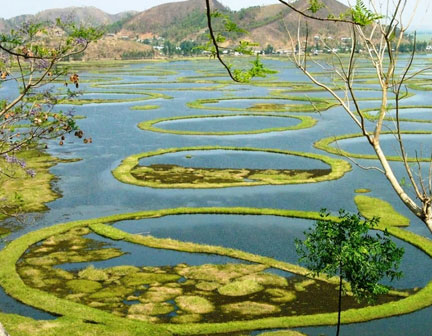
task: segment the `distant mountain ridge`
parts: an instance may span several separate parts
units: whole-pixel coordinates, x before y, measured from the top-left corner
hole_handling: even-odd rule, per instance
[[[188,0],[179,2],[166,3],[141,12],[125,12],[113,15],[107,13],[95,7],[70,7],[62,9],[51,9],[40,12],[35,15],[22,15],[8,20],[0,19],[0,31],[7,31],[25,21],[52,21],[58,17],[81,24],[103,27],[110,33],[115,33],[122,37],[127,37],[132,40],[141,40],[153,37],[161,38],[176,43],[187,40],[192,40],[201,42],[207,39],[207,24],[204,0]],[[243,9],[239,11],[232,11],[216,0],[211,0],[211,6],[230,17],[242,27],[251,33],[247,36],[238,36],[233,38],[249,39],[258,42],[263,47],[270,44],[277,48],[284,48],[289,44],[288,31],[292,34],[297,35],[298,15],[286,6],[279,4],[264,6],[256,6]],[[307,20],[311,31],[322,36],[333,36],[337,38],[349,35],[349,26],[330,22],[325,23],[311,20]],[[348,7],[335,0],[323,0],[325,7],[316,14],[324,18],[330,13],[337,15],[347,11]],[[301,10],[306,10],[309,5],[308,0],[298,0],[291,3]]]
[[[115,22],[134,15],[138,13],[138,11],[127,11],[116,14],[109,14],[93,6],[87,6],[85,7],[70,7],[58,9],[50,9],[39,12],[34,15],[22,15],[14,17],[10,19],[0,19],[0,31],[4,31],[7,29],[14,28],[27,21],[42,22],[46,21],[51,22],[55,21],[55,19],[60,18],[65,21],[68,21],[80,24],[98,26],[104,26],[109,25]]]

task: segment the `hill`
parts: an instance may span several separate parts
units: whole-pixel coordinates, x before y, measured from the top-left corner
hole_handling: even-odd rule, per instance
[[[109,37],[119,41],[125,40],[142,42],[156,37],[157,42],[152,45],[160,48],[167,40],[177,45],[183,41],[193,41],[201,43],[207,40],[207,24],[204,0],[188,0],[160,5],[141,12],[125,12],[112,15],[94,7],[71,7],[60,9],[51,9],[40,12],[35,15],[23,15],[8,20],[0,19],[0,31],[7,31],[26,21],[52,21],[59,17],[80,24],[98,26],[106,30]],[[241,27],[249,31],[250,35],[230,35],[229,44],[239,39],[249,39],[259,43],[263,49],[268,43],[277,49],[284,49],[289,48],[290,43],[288,31],[291,35],[297,36],[298,14],[283,4],[250,7],[239,11],[233,11],[223,5],[216,0],[211,0],[211,6],[228,16]],[[339,39],[350,35],[349,27],[345,25],[309,20],[302,20],[308,22],[310,34]],[[326,17],[330,13],[337,15],[347,11],[347,7],[336,0],[323,0],[325,7],[318,12],[317,16]],[[292,5],[301,10],[306,10],[309,5],[309,0],[298,0]],[[144,49],[136,44],[136,52],[144,52]],[[113,45],[110,39],[105,45]],[[126,47],[127,43],[119,42],[122,46]],[[300,33],[306,34],[303,28]],[[214,27],[218,27],[217,22]]]
[[[180,2],[166,4],[154,7],[138,14],[123,23],[121,31],[122,35],[137,36],[141,35],[162,37],[171,41],[178,42],[187,39],[201,41],[206,39],[207,24],[205,10],[205,3],[201,0],[189,0]],[[288,31],[292,34],[297,34],[298,14],[283,4],[250,7],[239,11],[232,11],[225,7],[217,1],[212,0],[212,8],[217,9],[227,15],[241,27],[250,32],[249,39],[256,41],[263,46],[271,44],[278,48],[282,48],[289,44]],[[336,37],[349,36],[349,27],[332,23],[324,23],[307,19],[310,30],[325,36],[331,35]],[[348,7],[335,0],[324,0],[325,7],[316,14],[322,17],[327,17],[329,13],[337,15],[346,11]],[[309,5],[307,0],[298,0],[292,4],[302,10],[306,10]],[[240,37],[244,39],[245,35]]]

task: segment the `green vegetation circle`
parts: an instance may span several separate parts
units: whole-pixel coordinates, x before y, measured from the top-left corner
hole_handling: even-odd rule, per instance
[[[320,149],[329,153],[341,156],[353,158],[363,159],[378,160],[378,157],[375,155],[365,154],[351,153],[342,149],[333,147],[332,144],[337,141],[342,140],[360,138],[365,135],[358,133],[356,134],[347,134],[335,136],[324,138],[314,143],[314,148]],[[432,131],[401,131],[401,135],[431,135]],[[430,162],[430,158],[415,158],[409,157],[406,159],[410,162]],[[387,160],[392,161],[402,161],[402,158],[399,156],[386,156]],[[387,131],[380,134],[384,135],[395,135],[394,132]]]
[[[379,109],[375,108],[369,108],[371,109],[366,109],[362,111],[364,115],[368,120],[375,121],[379,119]],[[399,110],[418,109],[425,109],[429,112],[432,107],[431,105],[406,105],[402,106],[398,106]],[[407,122],[424,123],[428,124],[432,123],[432,119],[423,119],[407,118],[403,118],[399,117],[399,122]],[[395,122],[397,121],[396,117],[388,116],[383,119],[389,121]],[[388,112],[395,109],[394,107],[390,106],[387,108],[387,112]],[[375,114],[371,113],[373,112],[378,112]]]
[[[179,241],[163,238],[158,238],[127,233],[111,226],[114,222],[184,214],[219,214],[264,215],[302,218],[315,220],[320,218],[320,213],[290,210],[247,208],[176,208],[123,214],[59,224],[28,233],[13,241],[0,252],[0,284],[9,295],[26,304],[51,313],[66,317],[65,321],[70,319],[83,320],[110,328],[117,325],[122,325],[125,335],[136,335],[140,333],[147,335],[190,335],[218,333],[226,333],[249,330],[300,327],[305,326],[332,325],[337,321],[337,313],[323,313],[310,315],[263,318],[258,317],[253,320],[224,323],[190,323],[179,325],[165,323],[156,325],[143,321],[126,319],[95,308],[57,297],[51,293],[32,288],[26,285],[17,272],[16,264],[31,246],[54,235],[60,236],[72,230],[91,230],[95,233],[116,240],[121,240],[154,248],[159,248],[194,253],[205,253],[223,255],[299,274],[307,274],[308,270],[296,265],[234,249]],[[342,314],[342,323],[352,323],[410,313],[428,306],[432,304],[432,281],[425,287],[408,296],[396,301],[362,308],[345,310]],[[419,248],[428,255],[432,257],[432,241],[416,234],[384,223],[375,229],[382,230],[387,229],[390,234]],[[338,279],[326,279],[337,283]]]
[[[260,113],[262,114],[229,114],[207,115],[185,116],[166,118],[155,119],[139,123],[138,126],[140,129],[154,132],[175,134],[184,135],[207,135],[214,136],[235,135],[258,134],[274,132],[281,132],[289,130],[298,130],[312,127],[316,124],[316,120],[311,117],[307,116],[279,115]],[[237,116],[272,117],[293,118],[302,121],[298,124],[293,126],[281,127],[244,131],[225,131],[215,132],[193,131],[170,130],[156,127],[155,125],[162,122],[194,119],[213,118],[220,118],[235,117]]]
[[[164,149],[132,155],[124,159],[120,165],[112,171],[115,178],[124,183],[140,186],[156,188],[218,188],[242,186],[273,185],[294,184],[313,183],[338,179],[351,170],[351,165],[345,161],[318,154],[274,149],[239,147],[205,146],[203,147],[191,147]],[[212,150],[240,151],[272,153],[302,157],[321,161],[328,165],[330,169],[310,170],[280,170],[214,169],[191,168],[169,165],[158,165],[164,167],[139,166],[139,160],[150,157],[179,152],[196,151],[210,151]],[[183,182],[179,183],[180,178]]]
[[[228,97],[204,99],[200,99],[187,103],[187,107],[197,109],[231,111],[248,112],[318,112],[327,110],[332,107],[339,105],[339,103],[334,100],[323,98],[300,96],[299,95],[293,96],[283,95],[285,96],[269,96],[261,97],[257,96],[247,97]],[[216,104],[222,101],[235,101],[238,100],[281,100],[297,101],[302,104],[287,104],[263,103],[255,104],[249,107],[242,108],[238,107],[232,107],[208,106],[208,104]]]

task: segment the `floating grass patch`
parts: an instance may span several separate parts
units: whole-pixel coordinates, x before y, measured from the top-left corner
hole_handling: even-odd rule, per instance
[[[158,105],[142,105],[138,106],[134,106],[129,109],[133,110],[153,110],[158,109],[161,107]]]
[[[240,280],[232,282],[219,288],[218,291],[221,294],[227,296],[241,296],[253,294],[261,291],[265,288],[257,282],[252,279],[243,279],[245,280]]]
[[[232,280],[239,277],[249,274],[258,272],[268,268],[264,265],[228,264],[224,265],[204,264],[206,265],[194,266],[190,266],[179,267],[178,273],[185,277],[192,279],[201,280],[205,280],[213,282],[217,282],[223,284],[227,284]]]
[[[149,284],[154,283],[161,283],[174,281],[178,280],[181,276],[174,274],[161,274],[153,273],[137,272],[125,276],[122,281],[127,287],[133,286]]]
[[[131,305],[129,309],[129,314],[132,315],[162,315],[167,314],[173,311],[174,311],[174,306],[168,303],[148,303],[144,304],[139,304]]]
[[[253,96],[251,97],[232,97],[222,98],[200,99],[188,103],[187,106],[195,109],[218,110],[246,112],[316,112],[328,110],[330,108],[339,104],[336,101],[322,98],[294,96],[285,96],[279,97],[275,96],[265,97],[259,97]],[[216,104],[222,101],[237,101],[240,100],[280,100],[301,102],[300,104],[284,103],[257,103],[245,108],[224,106],[209,106],[209,104]]]
[[[227,314],[251,315],[258,316],[267,315],[280,312],[280,308],[274,305],[263,303],[248,301],[244,301],[244,302],[229,304],[222,306],[222,311]]]
[[[183,324],[186,323],[195,323],[199,322],[202,318],[202,316],[198,314],[181,314],[183,315],[178,315],[171,318],[170,322],[175,323]]]
[[[283,303],[290,302],[296,300],[296,292],[294,291],[290,291],[282,289],[276,288],[270,288],[265,291],[268,294],[272,296],[271,301],[276,302]]]
[[[145,293],[138,298],[140,302],[162,302],[166,301],[171,300],[183,294],[183,289],[180,287],[174,287],[158,286],[156,287],[152,287],[148,289]]]
[[[184,311],[195,314],[205,314],[214,311],[215,307],[211,302],[204,298],[199,296],[178,296],[175,301],[178,307]]]
[[[78,274],[79,278],[87,280],[98,281],[103,281],[108,280],[108,274],[104,270],[98,269],[97,270],[94,266],[90,266],[85,269],[79,272]]]
[[[71,290],[76,293],[92,293],[102,288],[102,286],[99,282],[88,280],[71,280],[67,282],[66,281],[66,286]]]
[[[142,122],[138,124],[138,127],[143,130],[153,131],[154,132],[175,134],[184,135],[229,135],[252,134],[258,134],[274,132],[278,132],[303,129],[312,127],[316,124],[316,120],[308,116],[279,115],[269,114],[220,114],[218,115],[208,115],[188,116],[165,118],[158,119]],[[261,117],[275,117],[292,118],[300,120],[300,123],[293,126],[280,127],[243,131],[214,131],[212,132],[196,131],[170,130],[154,126],[159,123],[173,121],[185,120],[223,118],[228,118],[238,116],[242,117],[246,116]]]
[[[366,218],[371,219],[374,217],[380,217],[380,225],[387,226],[406,227],[410,225],[410,220],[406,217],[402,215],[395,210],[390,203],[377,198],[359,195],[354,198],[354,199],[358,209],[361,214]]]
[[[358,133],[356,134],[348,134],[324,138],[314,143],[314,147],[333,154],[346,157],[363,159],[378,160],[376,155],[363,154],[353,153],[343,150],[339,148],[335,148],[332,144],[340,140],[360,138],[364,137],[363,134]],[[428,135],[432,134],[432,131],[401,131],[401,134],[404,135],[410,134],[411,135]],[[408,157],[406,161],[413,162],[430,162],[430,158],[421,158],[423,157],[416,158],[412,157]],[[386,156],[387,160],[392,161],[402,161],[402,158],[399,156]],[[394,132],[385,131],[380,134],[384,135],[394,135]]]
[[[231,147],[213,147],[193,147],[165,149],[133,155],[125,159],[112,173],[120,182],[141,186],[157,188],[217,188],[239,186],[243,186],[292,184],[313,183],[337,179],[341,177],[352,168],[348,162],[317,154],[270,149]],[[139,166],[139,160],[150,157],[171,153],[193,151],[197,150],[215,150],[261,152],[297,156],[321,161],[328,165],[330,169],[294,170],[282,170],[264,169],[260,170],[242,169],[191,168],[174,165],[163,165]]]
[[[212,292],[205,298],[215,306],[215,311],[206,313],[206,323],[187,323],[181,324],[165,323],[170,317],[148,315],[148,310],[132,312],[141,314],[128,314],[130,307],[122,308],[122,299],[106,301],[94,300],[85,304],[69,301],[73,299],[86,302],[87,293],[79,293],[67,300],[55,296],[53,291],[49,293],[33,289],[24,283],[16,271],[16,264],[31,246],[40,248],[35,244],[53,236],[59,236],[73,229],[92,227],[105,236],[113,235],[118,239],[121,231],[117,229],[105,230],[106,225],[118,221],[185,213],[263,214],[281,216],[293,216],[314,219],[319,217],[319,213],[269,209],[227,208],[200,208],[195,209],[181,208],[134,213],[60,224],[29,233],[13,241],[0,252],[0,283],[9,294],[27,304],[58,314],[67,316],[67,319],[79,319],[84,316],[87,321],[103,324],[107,328],[121,324],[124,330],[130,330],[147,335],[164,335],[164,330],[168,330],[177,335],[187,335],[236,332],[243,330],[269,329],[334,324],[337,316],[335,294],[337,282],[316,280],[308,286],[306,291],[296,292],[296,300],[271,304],[271,298],[277,298],[276,291],[271,295],[268,291],[272,286],[261,285],[267,288],[251,297],[236,298],[234,302],[227,302],[215,297],[217,291]],[[228,248],[203,245],[129,234],[124,232],[123,240],[152,247],[173,249],[189,252],[214,253],[238,258],[254,263],[246,266],[256,266],[255,272],[248,268],[248,274],[243,271],[237,273],[238,277],[233,278],[225,276],[220,278],[227,283],[255,273],[262,273],[263,268],[270,267],[308,273],[297,265],[291,265],[272,259]],[[404,298],[383,297],[377,305],[364,307],[358,305],[348,296],[345,301],[349,304],[344,310],[342,316],[343,324],[363,321],[411,312],[432,304],[432,285],[428,284],[425,288],[419,290]],[[414,245],[430,255],[432,254],[432,245],[430,240],[399,228],[389,227],[388,231],[394,236]],[[323,312],[321,307],[306,305],[312,309],[318,309],[313,311],[299,309],[299,303],[307,297],[316,297],[318,289],[330,295],[323,301],[331,306],[332,310]],[[172,267],[151,268],[155,274],[177,274],[193,266],[183,264]],[[306,280],[301,277],[289,278],[287,287],[276,286],[272,288],[290,291],[295,291],[295,284]],[[163,285],[169,287],[183,286],[182,296],[193,296],[193,283],[186,285],[173,283]],[[136,317],[140,320],[126,319],[115,315]],[[163,322],[157,326],[151,325],[146,321]],[[233,320],[228,323],[217,323],[227,320],[226,316],[230,316]],[[243,315],[246,305],[247,301],[249,313]],[[132,268],[132,272],[136,273],[144,270]],[[259,310],[261,314],[255,315],[250,313]],[[101,309],[105,309],[114,312],[110,314]],[[159,283],[150,287],[160,287]],[[195,270],[194,274],[203,274]],[[100,309],[92,308],[99,305]],[[274,305],[279,311],[273,310]],[[218,318],[221,313],[226,315]],[[124,273],[130,273],[125,268]],[[226,299],[233,300],[232,296]],[[149,289],[143,288],[144,292]]]
[[[371,191],[370,189],[364,188],[358,188],[360,189],[356,189],[355,192],[356,193],[362,194],[363,193],[370,193]]]
[[[49,155],[35,148],[30,147],[17,154],[18,158],[26,162],[26,169],[31,169],[37,173],[33,178],[23,170],[12,167],[5,162],[3,158],[0,158],[0,170],[12,176],[12,178],[0,173],[0,197],[2,200],[2,210],[0,214],[0,220],[8,217],[17,213],[45,211],[47,209],[45,204],[54,200],[60,197],[52,188],[52,184],[55,177],[49,171],[49,169],[59,163],[64,161]],[[0,236],[7,234],[11,230],[4,228],[0,230]]]

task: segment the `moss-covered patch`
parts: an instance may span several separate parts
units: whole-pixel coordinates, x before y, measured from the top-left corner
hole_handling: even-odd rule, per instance
[[[157,188],[217,188],[239,186],[250,186],[271,184],[275,185],[313,183],[341,178],[347,172],[352,169],[348,162],[317,154],[270,149],[226,147],[211,146],[213,147],[191,147],[167,149],[133,155],[123,160],[121,164],[112,173],[117,179],[124,183]],[[139,166],[139,159],[171,153],[196,150],[215,150],[261,152],[297,156],[321,161],[330,166],[330,169],[301,170],[278,170],[266,169],[260,170],[236,169],[191,168],[172,165]]]
[[[127,275],[122,279],[122,283],[123,283],[127,286],[136,286],[145,284],[169,282],[178,280],[181,276],[174,274],[159,274],[153,273],[138,272],[131,274]]]
[[[248,301],[244,301],[244,302],[229,304],[222,306],[222,311],[227,314],[251,315],[258,316],[266,315],[276,313],[281,309],[274,305],[263,303]]]
[[[50,168],[62,161],[34,148],[29,148],[18,153],[18,158],[26,162],[26,169],[31,169],[35,171],[36,175],[32,177],[16,167],[6,163],[3,158],[0,158],[0,169],[9,175],[13,175],[13,179],[0,173],[0,199],[2,199],[2,204],[0,210],[0,220],[8,217],[11,215],[19,213],[43,211],[47,209],[45,204],[61,197],[52,190],[52,183],[55,177],[49,171]],[[0,237],[8,233],[10,230],[0,228]]]
[[[205,314],[214,311],[215,307],[211,302],[204,298],[199,296],[178,296],[175,301],[178,307],[184,311],[195,314]]]
[[[98,281],[103,281],[108,280],[108,273],[103,270],[94,268],[94,266],[90,266],[83,270],[78,273],[79,278],[87,280]]]
[[[296,291],[300,292],[308,290],[307,289],[307,287],[312,285],[315,284],[315,280],[311,279],[308,279],[301,282],[297,283],[296,283],[294,287],[295,287]]]
[[[355,192],[356,193],[361,193],[359,194],[364,193],[370,193],[371,191],[370,189],[364,188],[358,188],[360,189],[356,189]]]
[[[156,286],[158,287],[152,287],[147,290],[144,294],[139,297],[140,302],[162,302],[170,300],[175,298],[183,294],[183,289],[181,288],[161,286]]]
[[[192,279],[200,280],[213,281],[224,284],[228,283],[232,280],[240,277],[245,275],[261,271],[267,268],[267,266],[263,265],[230,264],[221,265],[209,264],[198,266],[187,266],[178,268],[178,273],[185,277]]]
[[[252,279],[247,279],[243,280],[240,280],[232,282],[221,287],[218,290],[219,293],[226,296],[241,296],[253,294],[261,291],[265,288],[259,284],[259,283]]]
[[[147,121],[139,123],[138,127],[145,130],[162,133],[166,133],[184,135],[204,135],[217,136],[230,135],[253,134],[257,134],[274,132],[278,132],[303,129],[312,127],[316,124],[316,120],[308,116],[281,115],[267,114],[230,114],[208,115],[187,116],[164,118]],[[267,116],[265,117],[292,118],[300,120],[300,123],[293,126],[280,127],[243,131],[214,131],[210,132],[198,131],[192,131],[172,130],[156,127],[155,125],[162,122],[184,120],[221,118],[233,117],[234,116],[251,116],[260,117]]]
[[[297,297],[295,291],[288,291],[283,289],[277,288],[270,288],[266,290],[266,294],[267,293],[272,296],[271,301],[276,302],[283,303],[290,302],[296,300]]]
[[[71,280],[66,282],[66,286],[74,292],[77,293],[92,293],[102,288],[102,286],[99,282],[88,280]]]
[[[261,273],[256,273],[247,275],[240,278],[238,279],[241,280],[252,280],[261,285],[270,286],[281,286],[279,287],[287,286],[287,281],[285,277],[279,276],[274,274],[259,272]]]
[[[390,226],[405,227],[410,225],[410,220],[406,217],[397,212],[389,203],[380,199],[366,196],[358,195],[354,199],[358,209],[361,214],[366,218],[371,219],[374,217],[380,217],[380,225],[386,226]]]
[[[175,323],[180,323],[178,324],[187,323],[195,323],[199,322],[202,318],[202,315],[196,314],[181,314],[183,315],[178,315],[173,317],[170,321],[170,322]]]
[[[133,110],[152,110],[160,108],[160,106],[158,105],[141,105],[137,106],[134,106],[129,109]]]
[[[148,303],[144,304],[135,304],[130,306],[129,311],[129,315],[161,315],[170,313],[170,312],[174,311],[174,307],[172,304],[166,303]]]
[[[221,284],[217,282],[201,281],[196,284],[196,288],[203,291],[213,291],[220,287],[221,285]]]

